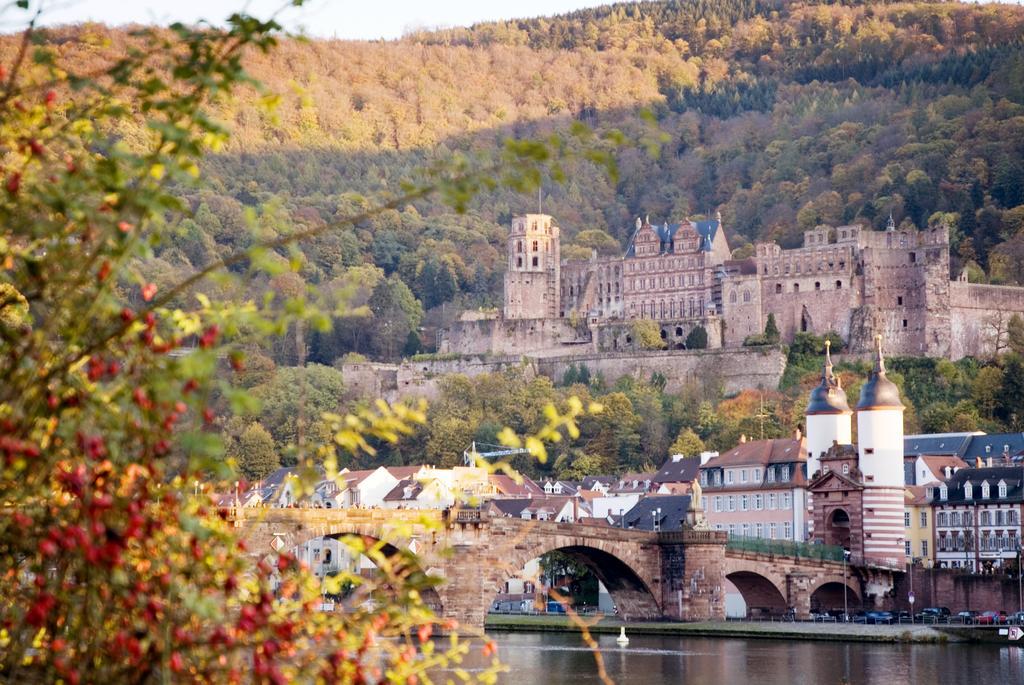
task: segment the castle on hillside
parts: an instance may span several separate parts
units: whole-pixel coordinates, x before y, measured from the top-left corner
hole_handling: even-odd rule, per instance
[[[720,218],[660,225],[638,218],[624,255],[583,260],[561,260],[559,229],[550,215],[530,214],[514,218],[507,242],[508,263],[502,312],[495,316],[466,315],[442,334],[438,351],[468,354],[531,354],[551,356],[581,352],[636,351],[632,322],[639,319],[654,320],[668,349],[684,349],[690,332],[700,326],[708,333],[708,347],[738,347],[764,331],[768,317],[773,314],[783,342],[790,342],[797,332],[838,333],[854,352],[870,352],[875,335],[883,335],[892,354],[957,358],[987,354],[1006,345],[1006,324],[1014,312],[1024,314],[1024,288],[967,283],[965,275],[951,281],[948,234],[945,229],[897,229],[890,217],[886,231],[874,231],[859,225],[819,226],[804,233],[803,247],[784,249],[773,243],[756,243],[753,257],[733,260]]]

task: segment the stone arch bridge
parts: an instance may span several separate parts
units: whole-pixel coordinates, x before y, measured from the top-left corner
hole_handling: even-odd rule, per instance
[[[879,598],[892,583],[892,571],[852,566],[846,569],[838,562],[727,550],[725,532],[689,529],[678,532],[653,532],[600,526],[494,517],[476,509],[422,510],[266,508],[262,509],[232,509],[229,517],[254,557],[291,549],[315,538],[355,535],[384,543],[384,549],[410,549],[416,553],[424,572],[443,578],[435,604],[440,615],[470,626],[482,626],[489,607],[507,580],[521,575],[528,561],[555,550],[565,553],[589,567],[609,591],[623,620],[724,620],[726,579],[735,585],[753,611],[781,613],[792,607],[798,619],[807,617],[813,608],[842,606],[843,583],[852,607],[871,597]]]

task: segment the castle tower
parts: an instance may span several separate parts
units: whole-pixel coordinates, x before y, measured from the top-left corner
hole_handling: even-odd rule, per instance
[[[903,413],[904,409],[897,386],[887,378],[881,346],[881,336],[877,336],[874,367],[862,389],[857,408],[858,442],[858,464],[864,488],[863,513],[863,548],[865,558],[903,560],[904,523],[903,519],[904,503],[903,436]]]
[[[830,341],[826,340],[825,360],[820,384],[812,390],[806,412],[807,475],[811,479],[820,469],[820,458],[833,444],[850,445],[852,440],[852,412],[849,408],[846,395],[838,378],[833,373],[833,366],[830,356]]]
[[[508,266],[505,276],[505,286],[504,319],[530,319],[555,318],[559,316],[560,294],[560,252],[559,229],[554,223],[552,216],[541,214],[529,214],[513,218],[507,245],[508,257]]]

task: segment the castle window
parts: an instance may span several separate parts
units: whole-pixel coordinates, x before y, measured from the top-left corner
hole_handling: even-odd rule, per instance
[[[533,253],[538,251],[539,245],[538,241],[533,241],[532,245],[532,249]]]
[[[799,292],[799,283],[794,283],[793,290],[793,292]]]
[[[821,286],[820,282],[815,282],[815,289],[816,291],[820,291],[821,290]]]
[[[523,265],[522,257],[518,257],[517,260],[517,267],[522,267]]]
[[[842,282],[839,280],[838,279],[835,283],[836,289],[838,290],[842,288]]]
[[[537,267],[539,262],[538,261],[538,257],[534,256],[532,259],[532,265],[533,267]]]
[[[780,284],[776,284],[775,289],[776,294],[781,294],[782,292],[782,285]]]
[[[520,253],[523,251],[522,248],[522,241],[517,241],[517,252]]]
[[[907,319],[903,319],[902,322],[902,326],[904,329],[908,327],[908,321]]]
[[[681,327],[676,327],[675,331],[675,335],[678,337],[683,335],[683,331]]]
[[[736,303],[737,301],[737,296],[736,292],[731,292],[729,298],[730,303]]]
[[[750,292],[749,290],[745,290],[744,292],[743,290],[743,301],[746,303],[750,302],[751,298]]]
[[[914,252],[910,252],[909,255],[909,260],[911,264],[916,263],[916,253]]]
[[[897,304],[900,306],[904,305],[903,304],[903,298],[902,296],[898,296],[897,299]]]

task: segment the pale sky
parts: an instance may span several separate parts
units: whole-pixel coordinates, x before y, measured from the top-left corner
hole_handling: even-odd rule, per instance
[[[308,0],[303,7],[286,9],[279,18],[291,30],[303,29],[311,36],[359,39],[397,38],[410,29],[427,27],[466,26],[479,21],[552,15],[590,6],[608,4],[609,0],[316,0]],[[32,7],[44,6],[43,24],[74,23],[93,20],[112,25],[129,23],[168,24],[177,21],[193,22],[199,19],[221,20],[241,7],[262,18],[289,4],[286,0],[31,0]],[[8,8],[0,17],[0,33],[12,32],[24,24],[25,11]]]

